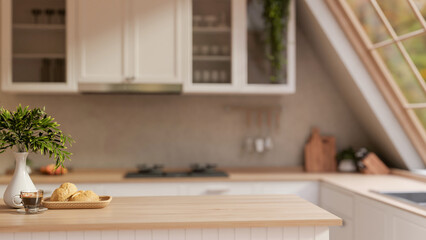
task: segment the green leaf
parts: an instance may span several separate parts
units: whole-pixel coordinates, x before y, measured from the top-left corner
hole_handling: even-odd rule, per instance
[[[16,147],[18,151],[28,151],[39,152],[43,155],[48,155],[55,158],[56,163],[62,166],[65,160],[70,160],[71,153],[67,151],[67,145],[71,146],[71,144],[75,142],[69,135],[65,135],[59,128],[59,124],[50,116],[45,113],[45,108],[37,108],[31,109],[27,106],[23,107],[19,104],[14,112],[10,112],[2,107],[0,110],[0,153],[4,152],[6,149]]]

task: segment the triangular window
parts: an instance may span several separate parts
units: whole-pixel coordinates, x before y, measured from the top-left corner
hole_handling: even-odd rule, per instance
[[[426,163],[426,29],[426,0],[326,0],[329,6],[351,41],[372,76],[388,101],[397,117]]]

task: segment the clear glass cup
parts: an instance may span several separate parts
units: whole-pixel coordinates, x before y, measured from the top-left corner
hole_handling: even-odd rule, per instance
[[[43,195],[43,190],[37,190],[35,191],[21,191],[20,196],[23,205],[25,209],[25,212],[29,214],[38,213],[42,203]]]

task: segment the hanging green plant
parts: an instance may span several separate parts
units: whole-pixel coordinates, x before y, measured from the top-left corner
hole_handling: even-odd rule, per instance
[[[290,0],[264,0],[264,10],[263,15],[265,26],[266,36],[266,42],[267,46],[266,51],[266,55],[270,63],[271,69],[270,81],[274,84],[282,79],[282,69],[285,62],[283,52],[286,48],[285,44],[284,39],[286,32],[289,18],[289,14]]]

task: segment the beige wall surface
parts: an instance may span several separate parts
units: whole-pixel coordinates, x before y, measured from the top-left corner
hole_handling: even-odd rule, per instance
[[[194,162],[207,163],[216,163],[222,166],[294,166],[303,164],[303,148],[312,126],[318,126],[323,133],[336,136],[338,149],[349,146],[371,146],[369,138],[340,94],[309,45],[302,32],[298,31],[297,36],[297,94],[281,96],[180,96],[164,95],[160,96],[148,95],[36,95],[0,94],[0,105],[13,110],[19,103],[33,107],[45,106],[48,113],[54,116],[61,125],[63,130],[75,138],[76,142],[70,150],[74,153],[72,160],[66,165],[76,168],[112,168],[133,167],[140,163],[162,163],[169,167],[184,166]],[[242,143],[246,136],[258,136],[260,132],[255,129],[247,130],[245,113],[227,110],[226,106],[237,105],[246,106],[282,104],[283,110],[280,121],[280,128],[273,131],[272,135],[275,146],[273,150],[263,154],[245,153],[242,149]],[[11,152],[0,155],[0,172],[13,165]],[[29,156],[34,160],[36,166],[47,164],[53,161],[34,155]]]

